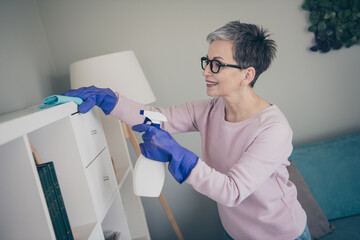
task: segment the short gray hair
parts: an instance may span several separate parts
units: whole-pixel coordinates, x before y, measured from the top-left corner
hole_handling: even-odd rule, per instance
[[[256,72],[253,80],[250,85],[253,87],[260,74],[264,72],[270,65],[276,54],[276,45],[275,41],[268,38],[269,36],[267,29],[264,29],[260,26],[252,24],[241,23],[240,21],[233,21],[207,35],[207,40],[210,44],[214,41],[221,40],[229,41],[233,42],[233,59],[243,68],[254,67]]]

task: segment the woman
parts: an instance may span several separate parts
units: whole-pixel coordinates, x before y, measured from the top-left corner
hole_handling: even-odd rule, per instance
[[[85,102],[79,106],[79,112],[86,112],[96,104],[106,113],[112,115],[133,126],[133,130],[143,132],[144,143],[140,144],[142,154],[148,158],[169,163],[168,167],[170,172],[179,183],[185,182],[192,185],[194,189],[216,201],[222,223],[226,231],[223,239],[264,239],[268,240],[311,239],[306,224],[306,215],[297,199],[296,187],[288,180],[288,173],[286,168],[289,164],[288,158],[292,150],[292,131],[287,120],[278,107],[269,103],[254,93],[253,87],[260,74],[266,70],[275,56],[276,44],[262,28],[255,25],[233,21],[208,35],[209,49],[206,57],[200,58],[207,87],[207,94],[213,98],[209,100],[187,103],[181,106],[165,109],[142,105],[115,94],[109,89],[100,89],[93,86],[69,91],[64,95],[81,97]],[[202,142],[203,160],[178,144],[169,133],[186,132],[199,130]],[[140,123],[144,118],[138,112],[142,109],[162,112],[169,121],[162,124],[162,130]]]

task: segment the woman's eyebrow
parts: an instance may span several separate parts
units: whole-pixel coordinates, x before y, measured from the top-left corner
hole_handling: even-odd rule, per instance
[[[218,56],[216,58],[215,56],[212,60],[220,59],[224,60],[222,57]],[[209,59],[208,55],[205,56]]]

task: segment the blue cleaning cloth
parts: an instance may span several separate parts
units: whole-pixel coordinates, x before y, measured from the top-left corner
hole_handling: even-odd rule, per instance
[[[76,103],[78,105],[80,105],[83,101],[81,98],[77,97],[72,97],[61,95],[53,95],[48,97],[43,100],[44,105],[39,105],[38,108],[41,109],[47,108],[62,104],[72,101]]]

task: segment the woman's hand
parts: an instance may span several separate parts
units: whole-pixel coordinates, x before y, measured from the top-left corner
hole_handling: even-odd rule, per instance
[[[158,161],[163,162],[169,162],[168,168],[170,172],[177,181],[181,184],[190,175],[191,171],[195,166],[199,158],[195,154],[178,144],[168,132],[149,125],[144,124],[140,124],[132,127],[133,130],[139,132],[145,132],[142,137],[145,142],[140,144],[140,148],[143,155],[147,158]]]
[[[85,113],[92,109],[95,105],[96,105],[101,108],[106,115],[107,115],[112,111],[115,106],[117,102],[117,97],[115,94],[111,89],[107,88],[106,89],[98,88],[94,86],[89,86],[91,87],[83,87],[78,89],[66,91],[63,95],[73,97],[77,97],[81,98],[84,102],[78,107],[79,112],[81,113]]]

